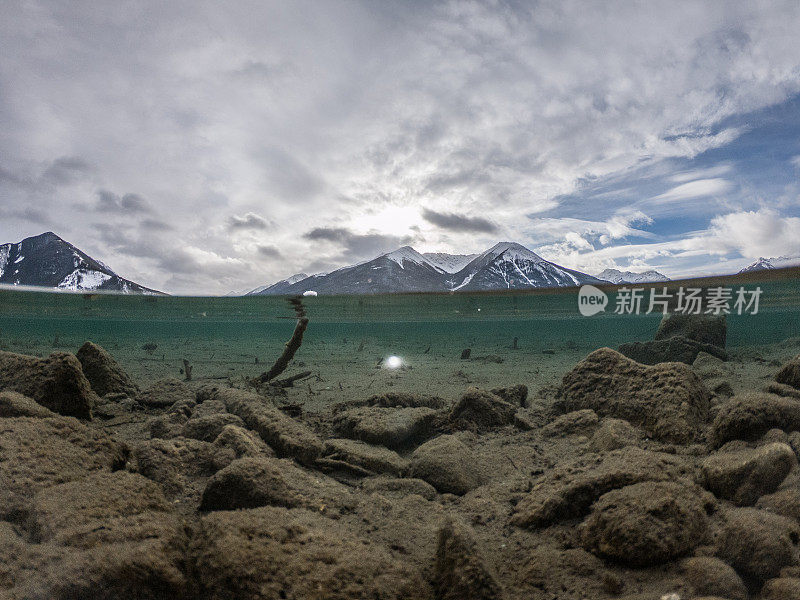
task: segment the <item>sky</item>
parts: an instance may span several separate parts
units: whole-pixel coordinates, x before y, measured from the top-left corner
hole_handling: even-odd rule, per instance
[[[423,252],[476,253],[502,240],[517,241],[557,264],[591,273],[607,268],[656,269],[670,277],[733,272],[760,257],[800,256],[800,2],[764,2],[390,1],[289,1],[53,2],[5,0],[0,7],[0,244],[51,230],[130,280],[174,294],[217,294],[247,290],[301,272],[320,272],[365,260],[407,244]]]

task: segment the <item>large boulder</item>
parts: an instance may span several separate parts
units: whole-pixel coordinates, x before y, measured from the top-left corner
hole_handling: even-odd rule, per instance
[[[628,447],[602,455],[591,454],[559,466],[541,477],[534,483],[531,490],[516,506],[510,523],[522,527],[545,527],[560,521],[582,517],[588,513],[592,504],[602,495],[615,489],[645,481],[666,481],[689,475],[691,470],[679,457],[663,453],[651,452],[635,447]]]
[[[54,353],[46,358],[41,358],[8,352],[0,351],[0,390],[16,391],[33,399],[38,403],[59,414],[86,419],[91,418],[91,408],[99,402],[99,398],[84,375],[79,361],[74,355],[62,352]]]
[[[48,417],[57,417],[57,414],[24,395],[11,391],[2,391],[0,394],[0,418],[19,417],[37,417],[41,418]]]
[[[438,532],[438,537],[434,573],[436,597],[441,600],[499,600],[502,596],[502,589],[493,570],[484,559],[470,530],[463,524],[453,519],[448,519]]]
[[[157,381],[141,392],[136,398],[139,403],[146,406],[158,408],[169,407],[179,402],[185,402],[194,403],[195,399],[195,394],[194,390],[183,382],[175,378],[166,378]]]
[[[798,355],[785,364],[778,372],[775,377],[777,383],[790,386],[796,389],[800,389],[800,355]]]
[[[694,484],[674,481],[648,482],[635,484],[606,493],[592,506],[592,510],[582,527],[582,541],[585,548],[598,556],[636,567],[654,566],[686,554],[704,541],[708,525],[708,514],[713,511],[715,503],[712,496]]]
[[[800,430],[800,400],[766,393],[751,393],[733,397],[720,407],[711,427],[710,440],[714,447],[719,447],[731,440],[757,440],[771,429],[777,428],[788,432]]]
[[[685,559],[682,564],[683,571],[687,581],[692,587],[696,596],[707,596],[725,598],[731,600],[747,600],[748,596],[747,588],[740,577],[731,566],[715,557],[697,556]]]
[[[76,355],[82,366],[83,372],[90,383],[93,390],[101,397],[109,393],[118,394],[124,394],[131,397],[136,395],[140,389],[114,358],[104,349],[88,340],[78,351]]]
[[[440,492],[462,495],[479,486],[483,483],[475,455],[467,446],[452,435],[442,435],[427,442],[415,450],[411,457],[410,475],[428,482]]]
[[[514,422],[514,416],[519,405],[512,404],[494,393],[472,387],[471,386],[449,413],[448,422],[453,429],[481,432],[494,428],[508,425]]]
[[[673,313],[664,316],[653,339],[660,340],[681,337],[719,348],[726,348],[727,324],[725,315],[701,315]]]
[[[791,447],[784,443],[772,443],[753,449],[745,449],[727,452],[721,451],[710,456],[703,461],[702,470],[705,487],[720,498],[729,500],[740,506],[753,505],[762,496],[775,491],[797,462],[794,452]]]
[[[36,417],[0,418],[0,519],[16,520],[25,516],[29,510],[32,496],[44,488],[82,478],[97,470],[108,471],[124,467],[127,457],[127,448],[72,418],[58,417],[46,418]]]
[[[230,388],[208,390],[204,395],[204,402],[211,400],[221,400],[229,412],[241,418],[248,428],[258,433],[265,442],[281,457],[292,458],[304,464],[313,464],[322,453],[323,444],[319,437],[304,424],[294,420],[283,413],[267,399],[254,393]]]
[[[727,326],[725,316],[682,314],[676,313],[664,316],[652,341],[627,343],[620,346],[619,351],[629,358],[643,364],[653,365],[664,362],[681,362],[691,365],[702,351],[725,361],[728,355],[725,351]]]
[[[210,478],[203,493],[200,510],[204,511],[245,509],[263,506],[280,506],[288,508],[302,507],[326,513],[335,513],[352,505],[351,495],[345,486],[326,477],[306,472],[290,460],[264,457],[237,459]]]
[[[369,444],[380,445],[397,450],[418,444],[430,437],[437,411],[426,407],[387,408],[376,406],[349,409],[339,414],[334,418],[333,427],[337,435],[341,437],[360,440]]]
[[[725,560],[742,574],[763,581],[778,576],[783,567],[797,564],[797,546],[800,539],[800,528],[794,520],[767,512],[751,508],[738,508],[727,513],[727,521],[717,540],[717,555]]]
[[[355,534],[342,523],[302,509],[265,507],[248,510],[214,512],[203,518],[190,547],[192,570],[206,598],[235,598],[239,600],[259,600],[265,598],[300,598],[334,600],[431,600],[432,590],[419,570],[392,555],[383,547]]]
[[[558,406],[564,412],[592,408],[600,417],[613,417],[623,419],[640,426],[653,438],[674,443],[689,443],[698,437],[707,418],[710,404],[710,394],[690,367],[677,363],[666,363],[653,366],[646,366],[630,360],[614,350],[603,348],[590,354],[571,371],[564,376]]]

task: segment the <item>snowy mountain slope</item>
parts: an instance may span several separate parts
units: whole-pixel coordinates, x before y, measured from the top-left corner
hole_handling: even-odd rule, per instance
[[[755,262],[740,270],[739,273],[743,273],[761,270],[766,270],[782,268],[800,265],[800,256],[792,257],[782,256],[769,258],[761,257]],[[2,260],[2,256],[0,256],[0,261]]]
[[[642,272],[621,271],[617,269],[606,269],[598,274],[596,278],[616,284],[627,283],[642,283],[653,282],[670,281],[670,279],[655,270],[650,270]]]
[[[160,293],[120,277],[106,265],[92,258],[68,242],[51,232],[47,232],[40,235],[27,238],[17,243],[11,243],[0,245],[0,284],[15,286],[34,286],[77,291],[117,291],[127,293],[156,294]]]
[[[451,273],[455,273],[464,268],[467,264],[478,256],[478,254],[472,254],[466,255],[442,253],[427,252],[422,254],[429,262],[446,272]]]

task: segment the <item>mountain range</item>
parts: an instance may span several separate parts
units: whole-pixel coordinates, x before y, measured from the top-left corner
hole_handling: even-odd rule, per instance
[[[109,291],[139,294],[163,294],[119,276],[105,264],[91,257],[52,232],[47,232],[42,234],[24,239],[20,242],[0,245],[0,285],[25,286],[35,286],[76,291]]]
[[[293,295],[312,291],[322,294],[361,294],[498,290],[579,286],[588,283],[641,283],[649,281],[669,281],[666,277],[655,271],[640,273],[607,269],[596,276],[563,267],[545,259],[518,243],[502,242],[479,254],[419,253],[409,245],[361,263],[340,268],[331,272],[311,275],[300,273],[280,281],[251,290],[247,295]],[[34,286],[76,291],[108,291],[139,294],[162,294],[157,291],[121,277],[102,262],[93,258],[51,231],[18,242],[0,245],[0,286]]]
[[[411,247],[406,246],[359,264],[341,268],[329,273],[306,276],[299,274],[272,285],[251,291],[249,295],[279,294],[284,295],[300,294],[311,291],[321,294],[377,294],[382,293],[468,291],[578,286],[587,283],[605,283],[603,279],[554,264],[521,245],[513,242],[501,242],[482,253],[470,255],[453,255],[442,253],[421,254]]]

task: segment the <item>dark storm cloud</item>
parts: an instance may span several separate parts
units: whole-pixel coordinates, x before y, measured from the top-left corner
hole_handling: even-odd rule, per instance
[[[2,219],[15,220],[37,225],[50,225],[52,221],[45,212],[39,209],[31,207],[13,208],[15,207],[4,208],[0,207],[0,216]],[[0,243],[5,242],[9,240],[2,240]]]
[[[152,218],[145,218],[140,221],[140,226],[143,230],[158,231],[168,231],[174,229],[170,224],[164,221],[158,219]]]
[[[445,213],[437,212],[426,208],[422,210],[422,215],[425,220],[441,228],[458,232],[469,232],[492,233],[497,231],[497,226],[490,221],[480,217],[469,217],[452,213]]]
[[[334,243],[341,247],[341,254],[332,258],[332,263],[350,262],[354,260],[361,260],[365,258],[372,258],[378,255],[412,243],[419,238],[410,235],[404,236],[398,236],[375,233],[357,234],[346,228],[335,227],[331,228],[324,227],[311,229],[302,237],[311,241],[322,241]]]
[[[105,212],[129,213],[144,213],[151,212],[151,208],[147,200],[137,194],[131,193],[127,193],[121,196],[104,189],[97,190],[97,202],[95,206],[97,210]]]
[[[91,168],[88,162],[79,157],[71,156],[65,156],[56,159],[46,168],[42,175],[43,180],[54,185],[64,185],[72,183],[80,179],[84,178],[86,174],[90,172]]]
[[[281,257],[281,252],[275,246],[267,245],[258,245],[258,251],[259,255],[270,258],[276,258]]]
[[[266,219],[255,213],[249,212],[242,216],[232,215],[228,220],[228,227],[231,229],[246,229],[263,230],[269,228],[270,226]]]

